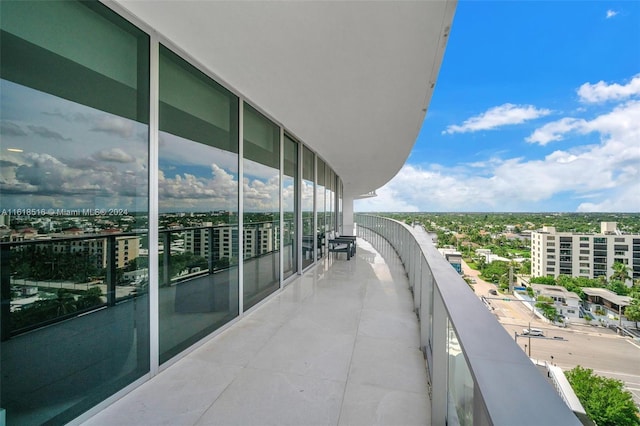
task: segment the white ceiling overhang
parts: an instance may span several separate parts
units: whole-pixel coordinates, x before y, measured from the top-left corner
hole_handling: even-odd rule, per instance
[[[428,106],[443,56],[457,1],[221,1],[165,0],[161,1],[117,0],[119,4],[234,90],[274,119],[318,153],[342,177],[347,195],[354,196],[375,190],[391,179],[404,164],[415,142]]]

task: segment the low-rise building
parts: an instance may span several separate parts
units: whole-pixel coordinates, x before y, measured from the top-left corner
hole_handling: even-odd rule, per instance
[[[536,296],[544,296],[553,299],[558,315],[571,319],[575,319],[579,318],[580,312],[580,306],[581,300],[578,294],[567,290],[566,287],[540,284],[530,284]]]
[[[625,307],[630,305],[632,297],[626,296],[621,296],[607,289],[601,288],[582,288],[586,298],[586,309],[595,314],[597,310],[602,310],[607,317],[613,318],[621,314],[624,316]]]
[[[459,274],[463,274],[462,267],[462,255],[458,250],[451,248],[438,248],[439,252],[443,255]]]

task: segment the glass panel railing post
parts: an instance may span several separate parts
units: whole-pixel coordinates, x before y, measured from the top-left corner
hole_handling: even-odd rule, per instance
[[[213,226],[209,226],[207,229],[207,233],[208,249],[206,253],[207,256],[208,272],[210,275],[214,273],[214,235]]]
[[[116,302],[117,259],[116,258],[116,235],[107,236],[107,241],[106,276],[106,286],[107,306],[115,306]]]
[[[448,380],[448,398],[450,398],[448,405],[448,419],[450,423],[459,424],[462,426],[469,426],[474,424],[473,420],[474,394],[475,384],[471,375],[460,345],[459,339],[451,323],[448,318],[447,324]]]
[[[414,257],[414,276],[413,280],[414,302],[414,307],[419,316],[422,322],[422,318],[420,315],[420,309],[422,301],[422,275],[421,271],[422,265],[422,252],[418,244],[415,242]]]
[[[420,258],[421,265],[420,282],[420,303],[418,309],[419,309],[420,325],[420,334],[421,338],[420,342],[429,363],[431,362],[431,349],[429,344],[430,336],[430,325],[431,321],[430,304],[430,284],[428,278],[428,266],[425,259],[422,255]],[[430,363],[429,368],[429,374],[431,374],[431,369],[432,365]]]
[[[10,333],[9,321],[10,317],[11,290],[10,279],[11,274],[10,265],[10,254],[11,246],[8,244],[2,244],[0,247],[1,252],[0,256],[0,329],[0,337],[2,341],[8,340]]]
[[[162,232],[163,246],[163,266],[162,283],[166,286],[170,286],[171,282],[170,266],[171,258],[171,235],[169,231]]]

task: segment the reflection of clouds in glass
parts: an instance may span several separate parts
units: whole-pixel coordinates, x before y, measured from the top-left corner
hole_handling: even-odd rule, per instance
[[[161,211],[205,211],[222,210],[237,211],[238,197],[238,187],[237,168],[238,158],[237,154],[196,142],[164,132],[160,132],[159,202]]]
[[[27,132],[23,130],[20,125],[10,121],[3,120],[0,124],[0,133],[3,137],[12,136],[18,137],[23,136],[27,136]]]
[[[237,154],[214,147],[193,141],[165,132],[159,132],[160,159],[162,163],[184,166],[199,165],[209,167],[213,162],[221,168],[233,174],[238,174],[238,158]],[[167,167],[163,166],[164,170]]]
[[[273,212],[279,210],[279,191],[280,187],[279,170],[261,164],[250,160],[245,159],[243,164],[245,174],[243,182],[243,186],[244,210],[250,212]]]
[[[166,176],[163,170],[159,170],[159,201],[161,210],[198,210],[205,211],[225,209],[235,211],[237,207],[238,188],[237,181],[233,174],[229,173],[215,164],[211,164],[211,177],[196,176],[188,173],[177,174],[172,177]]]
[[[146,166],[140,163],[128,164],[127,170],[111,165],[114,161],[103,162],[90,158],[59,159],[49,154],[32,152],[23,154],[21,164],[13,163],[13,166],[3,167],[3,172],[0,176],[0,186],[4,195],[37,195],[42,197],[53,196],[66,196],[79,195],[94,196],[98,194],[105,196],[135,196],[140,195],[141,186],[146,191],[147,180]]]
[[[2,142],[22,149],[26,152],[48,153],[60,159],[67,158],[89,157],[94,151],[121,145],[125,151],[136,158],[146,158],[147,152],[148,131],[146,125],[51,95],[4,80],[0,80],[2,104]],[[51,144],[52,140],[65,143]]]
[[[103,116],[95,119],[91,130],[97,132],[102,132],[124,138],[130,138],[134,133],[134,124],[129,120],[115,116]]]
[[[46,139],[50,139],[58,141],[69,141],[72,139],[63,136],[59,133],[55,131],[51,130],[46,127],[42,126],[28,125],[27,128],[37,135],[41,137]]]
[[[124,163],[132,163],[136,159],[119,148],[112,148],[114,149],[100,151],[94,154],[94,159],[101,161],[113,162]]]
[[[0,186],[3,208],[103,208],[97,204],[106,201],[114,204],[106,207],[129,208],[140,206],[144,210],[148,189],[148,131],[146,125],[116,116],[1,79],[2,117],[2,145],[20,149],[24,152],[2,152],[3,160],[0,170]]]
[[[302,180],[302,186],[301,190],[302,198],[302,209],[305,211],[313,211],[314,189],[314,185],[312,181]]]
[[[295,207],[295,187],[293,178],[285,175],[283,178],[282,186],[282,190],[283,212],[290,212],[294,211]]]
[[[46,116],[57,117],[71,123],[75,122],[78,123],[82,122],[83,123],[91,122],[92,120],[90,114],[77,112],[73,112],[62,110],[56,108],[53,110],[47,111],[43,111],[41,114]]]

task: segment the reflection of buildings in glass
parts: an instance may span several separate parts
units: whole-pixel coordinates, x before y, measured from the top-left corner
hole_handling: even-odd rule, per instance
[[[55,239],[52,243],[54,253],[83,253],[87,256],[95,257],[96,261],[96,266],[100,268],[107,268],[108,239],[104,238],[98,239],[56,242]],[[140,255],[140,239],[136,236],[116,236],[115,239],[116,268],[125,268],[129,263]]]
[[[202,224],[203,228],[185,230],[184,235],[184,248],[185,252],[189,252],[199,256],[205,257],[208,256],[209,250],[209,244],[208,233],[212,226],[212,222],[203,222]]]
[[[80,228],[69,228],[61,233],[45,234],[39,234],[38,231],[32,228],[25,228],[19,231],[12,232],[10,238],[10,242],[15,242],[35,240],[43,242],[42,246],[49,248],[56,254],[70,254],[83,253],[85,256],[94,258],[96,262],[95,266],[102,269],[107,268],[108,258],[108,242],[109,238],[99,238],[66,240],[57,240],[56,237],[82,236],[84,235],[93,237],[95,234],[85,234]],[[115,258],[116,268],[124,268],[133,260],[140,256],[140,237],[136,236],[118,236],[119,230],[112,229],[103,231],[106,234],[114,234],[115,250]]]
[[[192,253],[198,256],[208,257],[210,253],[210,243],[213,248],[212,253],[213,261],[225,258],[230,258],[238,255],[235,251],[233,242],[238,231],[232,226],[215,226],[210,222],[202,222],[202,228],[184,230],[184,248],[186,252]],[[247,227],[243,230],[244,250],[244,258],[250,258],[255,257],[261,254],[272,252],[277,246],[277,241],[278,236],[277,229],[272,223],[261,223],[254,226]],[[211,244],[208,236],[211,232]]]
[[[251,227],[245,227],[243,232],[244,248],[244,259],[258,256],[262,254],[273,252],[277,247],[277,239],[279,236],[277,231],[278,227],[274,227],[272,223],[261,223]]]

